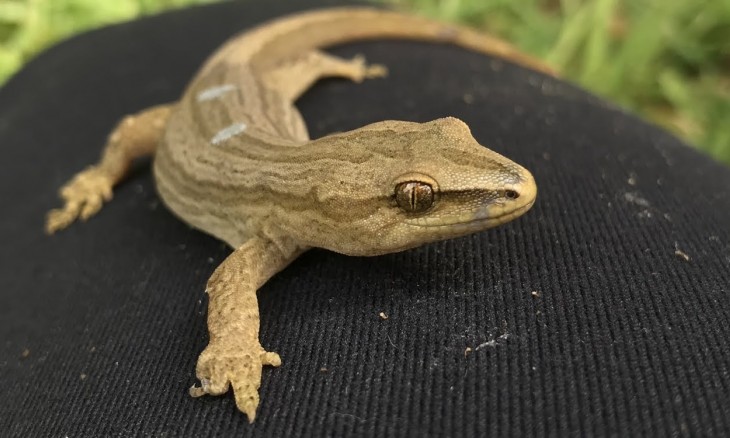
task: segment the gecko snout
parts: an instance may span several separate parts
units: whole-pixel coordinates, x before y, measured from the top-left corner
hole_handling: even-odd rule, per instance
[[[531,206],[535,199],[537,190],[535,181],[530,172],[520,166],[516,168],[509,177],[504,179],[499,190],[497,190],[497,195],[501,202],[506,202],[510,210],[519,210]]]
[[[525,206],[534,202],[537,192],[537,187],[534,178],[530,172],[522,168],[517,182],[504,189],[504,197],[509,200],[517,203],[521,206]]]

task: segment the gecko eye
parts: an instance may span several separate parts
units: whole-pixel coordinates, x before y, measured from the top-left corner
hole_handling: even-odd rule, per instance
[[[422,212],[428,209],[432,206],[434,199],[434,195],[432,185],[416,181],[406,181],[398,184],[395,189],[395,196],[398,206],[403,210],[410,213],[417,213]]]

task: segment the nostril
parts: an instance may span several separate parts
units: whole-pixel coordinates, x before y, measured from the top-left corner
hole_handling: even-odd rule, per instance
[[[507,199],[516,199],[520,197],[519,193],[513,190],[505,190],[505,192],[504,194]]]

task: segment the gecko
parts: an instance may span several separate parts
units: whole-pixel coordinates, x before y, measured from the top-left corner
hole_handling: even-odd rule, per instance
[[[123,180],[133,160],[150,155],[156,190],[165,206],[182,221],[227,243],[233,249],[207,280],[209,341],[197,360],[195,375],[199,382],[189,389],[190,396],[222,395],[232,388],[237,408],[252,422],[256,417],[263,366],[281,366],[280,355],[268,351],[260,344],[257,290],[307,249],[318,247],[346,255],[371,256],[402,251],[436,241],[467,235],[506,223],[526,213],[536,200],[537,186],[529,170],[478,143],[464,122],[451,116],[422,123],[394,120],[379,121],[353,130],[310,139],[305,122],[295,106],[297,99],[322,77],[339,77],[358,82],[387,75],[385,65],[367,64],[362,56],[344,60],[321,50],[326,47],[354,40],[405,39],[452,44],[504,59],[552,75],[550,67],[498,39],[472,29],[390,10],[362,7],[341,7],[303,12],[279,18],[230,38],[203,64],[178,101],[161,104],[124,117],[111,132],[98,162],[75,175],[58,191],[64,205],[47,213],[45,230],[50,234],[95,215],[112,196],[112,188]]]

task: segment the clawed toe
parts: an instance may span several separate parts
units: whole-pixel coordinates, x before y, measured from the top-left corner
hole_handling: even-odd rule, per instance
[[[46,225],[45,229],[48,234],[52,234],[57,231],[66,227],[75,220],[75,214],[64,209],[55,209],[50,211],[47,215],[46,221]]]
[[[276,367],[280,366],[282,362],[280,357],[277,353],[273,352],[264,352],[261,357],[262,363],[263,365],[267,365]]]
[[[240,385],[234,385],[234,395],[237,408],[247,416],[250,423],[252,423],[255,419],[257,408],[259,404],[258,384],[252,386],[251,382],[245,382]]]
[[[226,376],[216,376],[212,378],[200,378],[201,385],[199,386],[193,385],[189,390],[189,394],[193,397],[199,397],[205,395],[221,395],[227,392],[230,386],[230,382]]]
[[[372,64],[367,67],[365,71],[365,78],[373,78],[386,77],[388,73],[388,70],[386,66],[379,64]]]
[[[103,202],[101,195],[92,194],[87,197],[78,217],[84,221],[86,220],[95,214],[101,209]]]

